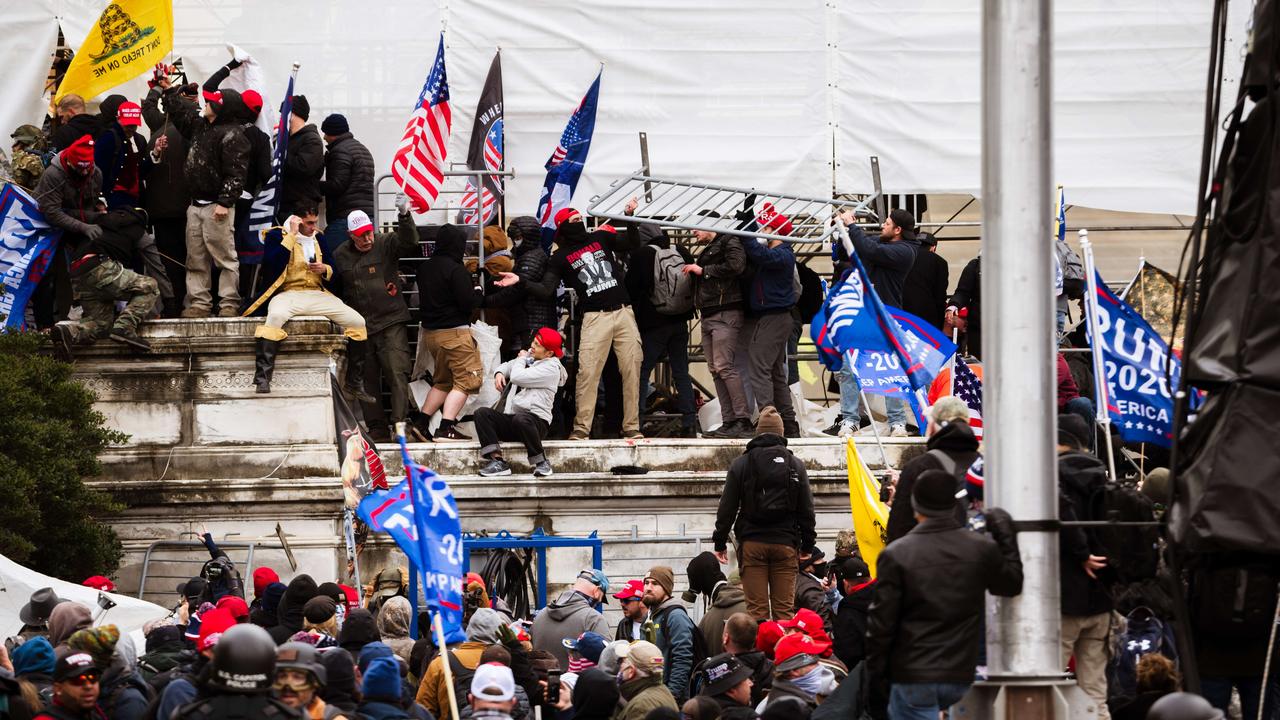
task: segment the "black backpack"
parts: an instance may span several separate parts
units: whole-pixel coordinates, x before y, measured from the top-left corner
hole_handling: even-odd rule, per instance
[[[792,453],[783,445],[754,448],[748,453],[741,511],[741,517],[752,523],[771,525],[777,525],[780,519],[790,517],[797,508],[800,489],[799,478],[794,466]]]
[[[475,670],[466,668],[458,659],[453,651],[449,650],[447,654],[447,660],[450,666],[455,694],[460,712],[468,705],[468,696]]]
[[[1158,525],[1138,526],[1109,526],[1093,527],[1093,534],[1105,551],[1107,562],[1106,573],[1113,583],[1125,585],[1155,578],[1159,564],[1159,529]],[[1153,501],[1129,484],[1109,482],[1094,489],[1090,497],[1089,506],[1081,520],[1135,522],[1155,522],[1155,510]]]

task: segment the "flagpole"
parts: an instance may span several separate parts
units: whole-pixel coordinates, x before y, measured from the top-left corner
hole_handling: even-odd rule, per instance
[[[855,375],[854,380],[859,383],[859,393],[861,400],[862,407],[866,408],[871,427],[877,444],[882,454],[882,460],[888,468],[888,457],[869,405],[866,393],[862,389],[859,381]],[[849,360],[846,353],[846,362],[850,361]]]
[[[1078,233],[1080,245],[1084,255],[1087,288],[1086,307],[1087,330],[1090,338],[1092,362],[1094,371],[1095,395],[1096,404],[1095,413],[1097,423],[1101,426],[1104,434],[1111,480],[1115,483],[1117,479],[1114,449],[1110,431],[1109,398],[1101,347],[1101,340],[1097,325],[1098,312],[1097,305],[1097,280],[1091,244],[1088,238],[1088,230],[1081,228]]]
[[[446,640],[443,629],[442,619],[438,609],[432,613],[432,625],[444,675],[444,683],[446,687],[453,720],[460,720],[460,714],[451,671]]]
[[[952,342],[956,346],[956,350],[952,355],[950,362],[949,395],[954,396],[955,380],[955,375],[957,363],[956,361],[959,355],[958,338],[958,329],[953,324],[952,331]]]

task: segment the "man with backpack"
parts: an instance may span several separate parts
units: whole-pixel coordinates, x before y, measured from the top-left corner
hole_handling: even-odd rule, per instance
[[[1060,337],[1064,332],[1069,313],[1069,300],[1079,301],[1083,300],[1087,283],[1082,259],[1063,239],[1059,238],[1055,240],[1056,281],[1056,326]]]
[[[748,612],[758,621],[789,619],[793,614],[795,586],[799,560],[812,554],[816,539],[813,498],[804,464],[788,450],[781,417],[776,410],[765,409],[757,422],[756,435],[747,445],[746,450],[730,467],[719,504],[713,540],[716,557],[723,564],[727,564],[727,542],[731,528],[736,538],[741,579]]]
[[[674,586],[674,570],[667,566],[654,566],[648,571],[644,579],[644,604],[650,608],[650,622],[655,629],[654,644],[660,649],[665,660],[663,672],[664,684],[681,705],[688,697],[688,687],[694,667],[707,657],[706,644],[704,640],[680,599],[673,596]]]
[[[964,488],[966,472],[978,457],[979,444],[969,424],[969,409],[965,402],[953,396],[939,399],[929,410],[927,452],[912,459],[903,466],[897,485],[895,497],[910,498],[916,479],[926,470],[941,470],[956,477],[958,491]],[[905,536],[917,524],[910,502],[895,502],[891,508],[886,528],[886,543],[891,543]],[[957,500],[956,519],[963,526],[966,521],[967,503]]]
[[[671,369],[677,391],[676,410],[682,418],[678,437],[697,438],[697,417],[688,359],[689,323],[693,316],[694,299],[693,276],[684,271],[693,259],[684,248],[672,243],[664,230],[653,225],[630,224],[627,229],[632,244],[640,245],[630,253],[625,281],[641,338],[642,359],[640,370],[640,409],[645,408],[650,388],[649,379],[656,364],[665,357]]]
[[[1060,532],[1061,635],[1064,667],[1073,655],[1078,686],[1097,704],[1099,719],[1108,720],[1106,667],[1107,663],[1107,646],[1113,602],[1098,572],[1108,569],[1108,551],[1104,548],[1099,532],[1093,528],[1067,527]],[[1105,503],[1107,472],[1103,462],[1086,451],[1093,431],[1077,414],[1058,415],[1060,519],[1064,521],[1085,520],[1106,520]]]
[[[501,642],[500,629],[504,624],[502,617],[498,612],[489,608],[478,608],[472,616],[466,628],[467,640],[446,650],[431,660],[422,678],[416,693],[416,702],[427,708],[436,719],[448,720],[452,717],[443,665],[448,661],[456,698],[461,706],[465,702],[468,688],[486,648]]]

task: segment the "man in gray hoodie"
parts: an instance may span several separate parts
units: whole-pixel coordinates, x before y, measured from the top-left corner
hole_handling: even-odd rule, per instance
[[[516,358],[501,365],[494,372],[494,386],[506,395],[502,412],[492,408],[479,408],[473,416],[480,445],[480,456],[489,462],[478,472],[485,477],[512,475],[512,469],[503,456],[500,441],[519,441],[524,444],[535,477],[548,477],[554,472],[544,453],[542,443],[552,417],[552,409],[556,391],[567,381],[567,374],[559,359],[563,354],[561,336],[556,330],[544,327],[536,331],[529,350],[522,350]]]
[[[530,632],[533,639],[534,649],[548,652],[556,658],[560,668],[568,668],[567,650],[561,642],[567,638],[577,639],[583,632],[592,631],[608,637],[610,631],[608,623],[596,607],[605,601],[609,588],[609,578],[599,569],[584,569],[578,575],[571,588],[563,593],[535,616]]]

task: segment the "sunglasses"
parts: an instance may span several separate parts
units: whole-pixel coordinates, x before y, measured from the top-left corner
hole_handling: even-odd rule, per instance
[[[65,683],[78,687],[83,687],[99,683],[99,676],[91,673],[85,673],[80,675],[64,680]]]

